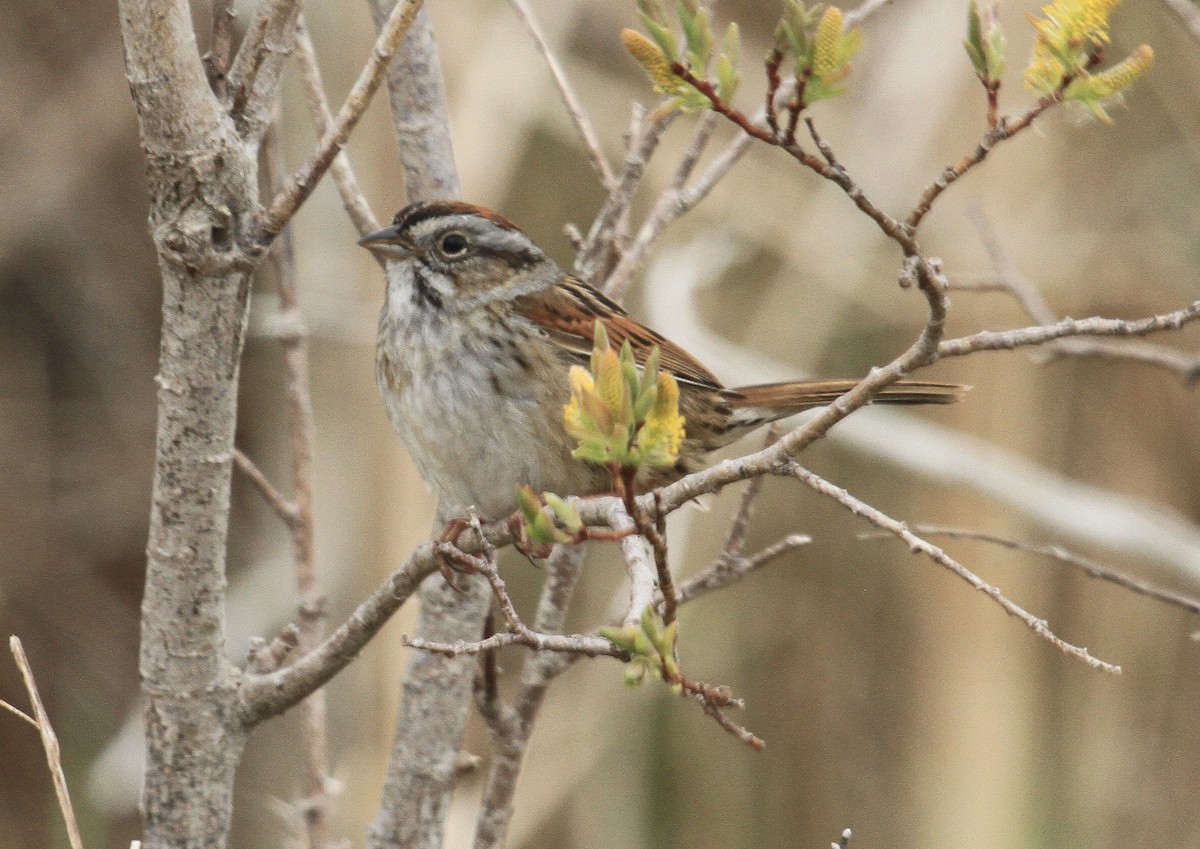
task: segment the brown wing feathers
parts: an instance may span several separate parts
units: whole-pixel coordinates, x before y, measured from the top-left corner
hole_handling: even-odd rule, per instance
[[[574,278],[566,277],[559,284],[517,300],[516,309],[552,336],[563,348],[584,361],[590,356],[596,319],[602,320],[612,345],[620,346],[628,339],[639,362],[644,362],[652,347],[659,346],[661,368],[673,373],[678,380],[718,392],[720,398],[732,408],[728,429],[735,430],[784,417],[808,409],[828,404],[852,388],[857,381],[846,380],[776,383],[724,389],[712,373],[681,347],[629,317],[621,307],[596,290]],[[880,403],[901,404],[944,404],[956,401],[967,388],[956,384],[913,380],[899,382],[882,391],[873,401]]]

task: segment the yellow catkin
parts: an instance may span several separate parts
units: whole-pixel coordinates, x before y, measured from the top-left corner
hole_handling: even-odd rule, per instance
[[[823,14],[814,34],[813,43],[813,71],[816,76],[821,77],[837,71],[842,63],[840,47],[843,35],[843,16],[841,10],[832,6],[827,8]]]
[[[1154,51],[1147,45],[1141,45],[1126,59],[1109,69],[1090,78],[1087,86],[1089,93],[1101,99],[1112,97],[1125,89],[1150,68],[1154,60]]]
[[[621,33],[621,42],[627,51],[643,68],[651,79],[655,91],[661,94],[671,94],[678,85],[678,81],[661,49],[651,40],[636,30],[624,29]]]

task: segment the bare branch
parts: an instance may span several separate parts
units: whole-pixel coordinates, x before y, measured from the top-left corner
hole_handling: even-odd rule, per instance
[[[620,223],[627,215],[647,164],[665,131],[674,120],[674,115],[658,116],[647,123],[643,123],[644,109],[635,103],[627,140],[627,152],[621,173],[616,178],[603,206],[593,222],[574,263],[575,270],[584,280],[595,281],[604,279],[613,260],[614,253],[620,249]]]
[[[560,63],[549,46],[536,19],[525,0],[508,0],[511,5],[526,27],[545,61],[569,115],[583,143],[590,162],[600,179],[602,185],[607,191],[612,188],[616,179],[590,119],[570,84]]]
[[[1025,542],[1019,541],[982,531],[923,524],[913,526],[917,533],[983,541],[1014,550],[1047,557],[1080,570],[1089,576],[1110,582],[1139,594],[1180,607],[1189,612],[1200,614],[1200,599],[1157,586],[1072,552],[1060,546]]]
[[[285,498],[251,459],[239,449],[235,448],[233,452],[233,459],[236,466],[256,488],[278,516],[290,527],[298,521],[298,509],[296,504]]]
[[[268,674],[245,674],[239,690],[240,714],[243,725],[249,728],[294,706],[350,663],[395,612],[417,589],[423,579],[437,569],[432,543],[421,546],[364,601],[358,606],[349,619],[337,628],[318,646],[301,657],[292,665]]]
[[[296,172],[286,186],[278,193],[258,220],[255,233],[258,244],[266,245],[275,237],[312,191],[346,141],[382,81],[391,57],[395,53],[421,6],[422,0],[400,0],[392,10],[375,43],[372,53],[334,120],[323,135],[312,155]]]
[[[1115,341],[1089,339],[1060,339],[1046,345],[1044,355],[1046,359],[1054,355],[1084,356],[1139,362],[1166,369],[1188,384],[1196,382],[1200,377],[1200,355],[1191,355],[1163,346],[1129,340]],[[1020,274],[985,217],[977,207],[971,207],[970,214],[990,257],[998,277],[985,281],[977,281],[973,284],[958,284],[955,288],[983,291],[1002,291],[1014,297],[1034,322],[1042,325],[1053,324],[1058,318],[1035,285]]]
[[[996,145],[1011,138],[1031,126],[1035,119],[1048,109],[1062,101],[1062,96],[1072,78],[1065,76],[1059,87],[1054,93],[1043,96],[1019,118],[1012,120],[1006,117],[999,120],[994,128],[989,129],[975,150],[944,170],[922,193],[917,203],[903,222],[910,231],[915,231],[941,194],[951,185],[985,160]]]
[[[647,606],[653,603],[656,587],[656,570],[648,541],[640,535],[631,535],[622,539],[620,543],[629,578],[629,601],[622,621],[623,625],[636,624]],[[624,530],[636,527],[633,520],[629,518],[620,500],[615,500],[621,506],[612,510],[607,517],[607,524],[615,530]]]
[[[624,249],[618,262],[604,282],[604,291],[611,297],[620,301],[633,276],[641,266],[650,247],[666,227],[687,211],[706,194],[706,190],[697,193],[689,206],[683,203],[684,187],[710,140],[717,123],[716,114],[706,113],[700,120],[691,142],[681,157],[671,181],[659,196],[652,210],[643,222],[633,242]],[[730,168],[734,161],[725,160]]]
[[[1080,659],[1092,668],[1112,673],[1120,673],[1120,667],[1106,662],[1091,655],[1086,648],[1073,645],[1064,641],[1052,632],[1045,621],[1036,617],[1010,600],[996,587],[986,582],[943,551],[910,531],[905,524],[892,518],[797,464],[793,463],[789,467],[789,473],[819,493],[835,500],[856,515],[864,518],[872,524],[887,531],[904,541],[913,552],[921,552],[937,563],[955,574],[996,602],[1005,612],[1020,620],[1035,633],[1066,654]]]
[[[742,581],[747,575],[792,550],[812,542],[811,536],[800,534],[790,534],[750,556],[724,553],[711,565],[680,585],[677,596],[679,604],[685,604],[711,591],[720,589]]]
[[[24,681],[36,719],[35,725],[38,729],[55,789],[59,807],[64,819],[71,849],[83,849],[83,843],[71,802],[68,787],[62,767],[60,745],[40,696],[34,675],[19,638],[11,635],[9,642],[10,649]],[[8,707],[28,720],[28,716],[10,706]]]
[[[505,631],[479,640],[448,643],[407,636],[402,638],[405,645],[415,649],[456,657],[462,655],[473,655],[511,645],[521,645],[540,651],[575,653],[590,657],[609,656],[621,659],[626,654],[602,636],[579,634],[560,635],[537,632],[530,629],[525,629],[519,632]]]
[[[302,14],[297,21],[296,40],[299,60],[310,110],[319,135],[324,136],[333,124],[334,120],[325,90],[314,46]],[[362,191],[345,150],[340,150],[334,158],[330,166],[330,171],[346,211],[361,236],[378,230],[380,225]],[[373,252],[372,256],[382,267],[384,260]]]
[[[316,572],[313,476],[315,429],[311,393],[307,333],[300,307],[291,228],[286,226],[274,243],[271,255],[276,271],[280,315],[291,332],[277,335],[282,346],[285,369],[294,515],[294,520],[287,523],[291,536],[297,596],[298,648],[303,653],[318,647],[326,628],[326,599]],[[301,729],[305,776],[304,802],[300,809],[307,832],[307,849],[325,849],[330,839],[330,787],[326,698],[322,688],[318,688],[301,703]],[[273,190],[279,191],[285,173],[277,119],[267,137],[264,176]]]
[[[399,53],[388,69],[388,88],[396,136],[400,151],[408,200],[415,201],[459,197],[461,193],[454,162],[446,97],[432,27],[426,10],[420,10],[402,43]],[[369,0],[376,26],[383,29],[390,12],[394,11],[395,0]]]
[[[3,699],[0,699],[0,708],[4,709],[28,723],[35,729],[41,731],[37,721],[21,710]]]
[[[293,50],[296,20],[301,5],[299,0],[266,0],[254,27],[244,40],[229,70],[229,112],[237,123],[244,138],[255,141],[262,139],[268,130],[278,101],[280,80],[286,60]]]
[[[484,788],[476,828],[475,849],[490,849],[503,845],[513,813],[513,800],[524,757],[549,685],[579,655],[549,652],[533,652],[526,657],[521,674],[521,687],[503,727],[492,727],[493,734],[502,735],[493,742],[493,757]],[[581,572],[585,551],[583,546],[557,546],[547,562],[547,577],[541,594],[533,628],[544,633],[561,633],[571,598]]]
[[[1164,369],[1177,377],[1186,385],[1193,385],[1200,381],[1200,355],[1190,354],[1163,346],[1133,341],[1120,342],[1094,339],[1063,339],[1049,347],[1053,356],[1091,357],[1101,359],[1126,361],[1148,365]]]
[[[940,342],[937,351],[937,357],[959,356],[980,351],[1011,350],[1020,347],[1043,344],[1053,340],[1079,336],[1143,336],[1160,331],[1177,329],[1200,317],[1200,300],[1180,309],[1136,320],[1128,320],[1094,317],[1083,319],[1063,319],[1052,324],[1001,331],[983,331],[967,336]]]
[[[740,500],[723,548],[723,556],[734,558],[741,556],[753,509],[762,489],[765,478],[757,477],[751,480]],[[779,437],[781,427],[778,422],[773,422],[768,427],[763,439],[763,448],[769,448]]]
[[[765,746],[764,741],[742,726],[730,719],[721,708],[728,707],[745,707],[741,700],[733,698],[726,687],[713,687],[702,682],[693,682],[680,675],[679,683],[686,695],[699,703],[702,707],[705,714],[713,719],[727,732],[756,751],[761,751]]]

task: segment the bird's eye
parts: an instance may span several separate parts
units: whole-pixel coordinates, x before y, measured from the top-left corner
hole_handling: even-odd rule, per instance
[[[460,233],[453,232],[441,237],[440,246],[442,253],[448,257],[458,256],[466,252],[468,248],[468,242],[465,236]]]

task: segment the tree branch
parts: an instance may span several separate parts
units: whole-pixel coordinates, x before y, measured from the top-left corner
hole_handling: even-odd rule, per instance
[[[547,42],[541,29],[526,0],[508,0],[510,4],[529,32],[539,53],[543,56],[566,109],[582,141],[589,160],[605,190],[611,189],[615,182],[615,176],[604,153],[594,127],[581,102],[571,86],[563,68]]]
[[[1131,591],[1181,608],[1191,613],[1200,614],[1200,599],[1157,586],[1070,551],[1058,545],[1039,544],[1019,541],[982,531],[923,524],[913,526],[916,532],[925,535],[944,536],[952,538],[984,541],[1014,550],[1046,557],[1083,571],[1088,576],[1113,583]]]
[[[1128,320],[1094,317],[1083,319],[1066,318],[1049,325],[1041,325],[1004,331],[984,331],[939,343],[937,351],[938,358],[963,355],[981,351],[1011,350],[1020,347],[1040,345],[1053,340],[1079,336],[1093,336],[1116,337],[1142,336],[1161,331],[1178,329],[1200,317],[1200,299],[1180,309],[1136,320]]]
[[[246,250],[246,225],[258,203],[256,160],[211,90],[198,53],[188,5],[182,0],[119,0],[127,72],[147,158],[151,224],[163,285],[155,465],[141,622],[140,670],[145,701],[147,756],[143,795],[146,849],[186,846],[224,847],[229,833],[234,775],[246,737],[232,710],[236,695],[236,672],[226,658],[224,599],[230,479],[240,357],[248,312],[250,275],[262,253]]]
[[[1,705],[33,724],[39,733],[54,787],[60,811],[63,816],[70,845],[74,849],[83,849],[83,842],[71,801],[68,787],[62,765],[59,742],[41,698],[34,675],[19,638],[10,635],[9,643],[11,652],[22,676],[34,713],[33,719],[0,699]]]
[[[359,605],[348,619],[330,633],[323,642],[288,666],[265,674],[243,674],[239,690],[238,718],[244,727],[250,729],[267,719],[290,709],[348,665],[400,607],[415,593],[422,580],[437,569],[432,544],[427,543],[421,546],[366,599]]]
[[[987,583],[943,551],[910,531],[904,523],[897,521],[851,495],[844,489],[830,483],[793,462],[789,468],[790,474],[803,482],[819,493],[833,499],[857,515],[903,540],[913,552],[923,553],[935,562],[952,572],[996,602],[1004,611],[1022,621],[1028,628],[1066,654],[1081,660],[1092,668],[1112,673],[1120,673],[1121,668],[1092,656],[1087,649],[1065,642],[1051,631],[1045,621],[1036,617],[1010,600],[996,587]]]
[[[279,95],[280,80],[287,59],[293,51],[296,21],[300,10],[300,0],[267,0],[255,26],[243,41],[229,71],[229,110],[245,139],[256,143],[264,137],[270,127]]]
[[[310,109],[319,136],[324,136],[335,122],[325,90],[314,46],[303,16],[298,17],[296,39],[299,59]],[[380,229],[380,225],[364,195],[349,161],[347,153],[344,149],[337,153],[330,165],[330,172],[342,200],[343,206],[359,233],[363,235]],[[384,259],[373,252],[372,257],[383,267]]]
[[[393,7],[382,28],[369,58],[333,122],[322,136],[315,150],[272,201],[257,222],[255,237],[260,244],[266,245],[273,239],[311,193],[345,143],[383,79],[392,55],[396,52],[421,6],[422,0],[402,0]]]

